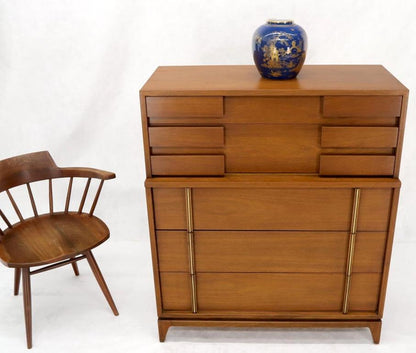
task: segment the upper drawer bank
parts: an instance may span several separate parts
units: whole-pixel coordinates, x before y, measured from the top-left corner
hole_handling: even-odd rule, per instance
[[[403,97],[399,95],[337,96],[175,96],[145,97],[146,130],[151,176],[222,176],[227,173],[303,173],[330,176],[397,176],[396,163],[401,132],[401,114]]]

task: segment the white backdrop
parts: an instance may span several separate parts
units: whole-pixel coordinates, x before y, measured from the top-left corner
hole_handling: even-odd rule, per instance
[[[270,18],[292,18],[307,31],[309,42],[306,64],[382,64],[411,90],[401,172],[403,184],[396,231],[396,244],[416,243],[416,224],[413,220],[416,202],[415,165],[413,160],[416,150],[415,102],[416,74],[413,63],[416,56],[416,2],[411,0],[382,1],[314,0],[245,0],[235,1],[147,0],[59,0],[15,1],[0,0],[0,159],[36,150],[49,150],[59,166],[92,166],[117,172],[117,180],[106,183],[97,213],[108,223],[112,233],[108,254],[103,253],[102,267],[110,267],[113,260],[122,260],[124,255],[115,253],[119,242],[131,243],[137,250],[137,264],[121,262],[120,271],[126,266],[137,266],[137,279],[144,279],[139,288],[144,288],[147,302],[142,304],[148,311],[152,326],[149,335],[155,334],[155,318],[146,214],[143,183],[145,176],[140,122],[139,89],[158,65],[252,64],[251,39],[254,30]],[[6,332],[9,327],[0,327],[0,343],[9,344]],[[0,300],[0,317],[16,306],[1,307],[2,298],[6,295],[2,290]],[[19,348],[24,339],[23,330],[13,338]],[[1,269],[0,279],[11,280],[10,271]],[[404,255],[395,249],[393,259]],[[121,296],[126,287],[114,290]],[[156,345],[155,351],[169,347]],[[155,343],[156,337],[151,336],[151,342]]]

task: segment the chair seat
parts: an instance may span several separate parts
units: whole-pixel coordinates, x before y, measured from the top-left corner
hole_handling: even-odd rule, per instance
[[[105,241],[109,236],[109,230],[105,223],[98,218],[87,214],[71,213],[56,213],[51,215],[47,214],[28,219],[4,231],[4,235],[0,243],[0,259],[7,267],[28,267],[41,265],[51,263],[72,257],[91,249]]]

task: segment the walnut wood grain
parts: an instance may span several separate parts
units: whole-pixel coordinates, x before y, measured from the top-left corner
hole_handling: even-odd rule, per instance
[[[203,175],[210,176],[216,175],[217,176],[224,174],[224,155],[176,155],[174,156],[168,155],[151,156],[152,174],[156,176],[184,176],[188,175],[195,176],[199,176]]]
[[[321,122],[320,109],[320,97],[225,97],[225,114],[222,122],[226,123],[245,124],[269,123],[282,124],[317,124]]]
[[[104,179],[110,179],[115,178],[115,174],[113,173],[91,168],[75,168],[71,167],[67,168],[58,168],[50,155],[48,151],[41,151],[18,156],[0,161],[0,192],[12,188],[16,186],[46,179],[66,177],[90,177]]]
[[[226,157],[226,172],[231,173],[235,172],[268,173],[278,172],[283,173],[317,173],[319,168],[320,140],[320,128],[315,125],[289,125],[267,124],[237,124],[235,125],[227,125],[225,132],[226,134],[226,144],[224,149],[224,153]],[[289,114],[284,116],[292,116]]]
[[[220,188],[216,189],[206,188],[195,188],[193,194],[194,227],[198,230],[295,230],[349,231],[352,206],[352,189],[264,189]],[[388,188],[362,190],[358,227],[358,231],[387,231],[391,204],[392,189]],[[186,221],[184,189],[176,188],[153,189],[156,228],[161,230],[178,229],[186,230]],[[302,213],[302,217],[297,216]]]
[[[177,177],[173,178],[167,177],[158,177],[145,179],[145,187],[164,188],[182,188],[186,187],[199,188],[222,188],[222,187],[234,189],[245,188],[265,189],[272,188],[298,188],[319,189],[323,188],[327,189],[348,188],[377,188],[398,188],[402,185],[399,179],[382,177],[375,178],[351,177],[346,178],[332,177],[327,177],[323,178],[316,175],[272,174],[249,174],[240,173],[236,174],[228,174],[224,177],[220,178],[210,177]]]
[[[141,95],[154,96],[184,95],[195,96],[216,96],[220,95],[227,96],[282,96],[313,95],[317,96],[329,94],[378,95],[399,95],[407,93],[407,88],[403,85],[381,65],[304,65],[301,71],[295,80],[282,80],[278,81],[261,78],[254,65],[217,65],[213,66],[191,66],[159,67],[141,90]]]
[[[20,185],[53,177],[59,177],[61,173],[47,150],[46,151],[31,153],[10,158],[0,161],[0,192],[14,187]]]
[[[393,127],[334,127],[322,126],[321,147],[330,147],[345,148],[349,147],[372,148],[376,148],[397,147],[398,128]]]
[[[109,230],[103,221],[92,215],[97,204],[104,180],[115,178],[115,173],[89,168],[58,168],[47,150],[14,157],[0,161],[0,192],[5,191],[9,198],[10,203],[18,216],[19,222],[12,225],[1,209],[0,215],[8,228],[0,231],[0,261],[7,266],[15,268],[14,295],[19,293],[20,276],[22,276],[27,347],[32,348],[32,313],[30,276],[66,265],[72,264],[75,275],[79,275],[78,268],[75,262],[85,258],[85,253],[98,282],[114,313],[118,315],[117,310],[103,278],[90,250],[105,241],[109,236]],[[49,214],[38,214],[35,198],[29,183],[41,180],[48,181],[48,192]],[[30,218],[24,218],[17,205],[9,189],[18,186],[25,186],[27,190],[34,217]],[[53,178],[69,177],[69,182],[66,197],[62,202],[65,212],[56,212],[54,206]],[[79,211],[75,212],[69,210],[73,178],[79,177],[88,179],[81,203]],[[91,178],[101,179],[89,214],[82,213],[82,207],[86,197]],[[29,267],[51,264],[31,271]]]
[[[323,107],[323,115],[327,117],[393,117],[400,116],[402,96],[398,95],[399,96],[367,96],[363,97],[351,96],[339,96],[341,97],[328,96],[324,98]]]
[[[320,155],[320,163],[319,174],[324,176],[328,175],[333,176],[393,176],[395,157],[393,156],[377,155]]]
[[[186,223],[185,196],[185,192],[184,188],[166,189],[162,189],[154,188],[152,191],[153,196],[154,220],[156,229],[180,229],[187,230]]]
[[[330,273],[202,273],[197,273],[198,289],[198,309],[202,311],[228,310],[243,311],[341,311],[344,278],[344,274]],[[189,310],[190,306],[189,285],[189,275],[183,273],[164,272],[160,273],[162,290],[164,294],[162,298],[164,310]],[[351,289],[350,309],[374,311],[377,306],[381,273],[359,273],[354,276],[354,282]]]
[[[292,232],[270,231],[196,231],[194,236],[195,242],[196,272],[329,272],[344,273],[346,264],[349,232]],[[190,269],[187,257],[187,237],[185,231],[157,231],[157,241],[160,271],[165,272],[186,272]],[[386,233],[380,232],[359,232],[357,236],[357,249],[354,259],[354,272],[382,272],[386,238]]]
[[[109,231],[107,227],[101,220],[96,217],[91,217],[85,214],[71,213],[61,213],[63,214],[43,215],[27,220],[14,226],[13,228],[5,230],[5,236],[3,240],[0,244],[0,259],[7,267],[34,266],[56,262],[93,248],[106,240],[109,236]]]
[[[398,176],[403,139],[408,90],[381,66],[306,65],[296,80],[279,81],[262,79],[252,66],[159,67],[140,92],[147,177],[146,183],[158,314],[160,341],[164,340],[169,327],[174,324],[213,326],[219,321],[222,325],[295,325],[304,323],[316,327],[324,321],[330,327],[356,324],[360,327],[369,327],[375,343],[379,342],[400,182]],[[341,313],[345,280],[347,241],[351,228],[352,194],[356,188],[361,189],[355,252],[352,268],[349,314]],[[194,232],[198,312],[192,313],[187,236],[187,214],[185,208],[185,188],[191,188],[190,208]],[[192,172],[204,165],[197,157],[221,155],[225,161],[222,172],[210,178],[205,172],[200,176]],[[153,157],[169,158],[174,172],[158,176],[151,171]],[[194,158],[190,174],[181,176],[175,171],[188,166],[181,157]],[[219,135],[208,137],[207,128],[224,131],[221,144]]]
[[[149,143],[151,147],[202,147],[206,148],[213,147],[222,147],[224,144],[224,127],[149,127]]]
[[[150,97],[146,98],[147,112],[148,117],[165,118],[176,118],[174,117],[185,118],[211,117],[218,118],[223,116],[223,97]]]

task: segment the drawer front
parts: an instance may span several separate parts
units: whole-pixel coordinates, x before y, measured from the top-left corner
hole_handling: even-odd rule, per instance
[[[393,156],[377,155],[320,155],[320,167],[319,171],[320,175],[333,176],[392,176],[394,171],[395,157]]]
[[[225,168],[224,163],[224,155],[160,155],[158,156],[151,156],[151,167],[153,176],[220,176],[224,175]]]
[[[264,123],[291,124],[295,123],[316,124],[321,121],[320,108],[320,97],[225,97],[225,109],[224,122],[230,123]]]
[[[353,194],[351,189],[221,189],[194,189],[193,194],[194,224],[195,229],[200,230],[220,229],[227,230],[331,230],[349,231]]]
[[[186,219],[185,196],[185,192],[183,188],[173,188],[163,189],[153,188],[152,190],[154,209],[155,223],[156,229],[186,229]]]
[[[226,126],[226,144],[224,149],[226,157],[226,171],[231,173],[238,172],[255,172],[259,173],[269,172],[292,173],[317,173],[320,153],[320,129],[318,125],[255,124],[231,124]]]
[[[323,111],[323,117],[375,117],[377,118],[382,117],[400,117],[401,109],[402,96],[324,96]]]
[[[350,227],[353,197],[353,189],[256,189],[196,188],[192,190],[193,208],[193,218],[195,230],[280,230],[341,231],[350,232]],[[387,231],[390,213],[392,194],[392,188],[384,189],[362,189],[361,194],[358,218],[358,231]],[[185,193],[184,188],[166,189],[155,188],[153,192],[156,228],[162,230],[186,230]]]
[[[203,148],[216,147],[224,147],[224,127],[149,127],[149,141],[150,147],[199,147]]]
[[[321,147],[336,148],[346,148],[350,147],[365,148],[392,148],[397,146],[398,129],[394,127],[333,127],[326,126],[322,127],[321,142]]]
[[[198,312],[211,311],[265,311],[272,312],[293,311],[341,311],[345,278],[344,274],[333,274],[323,273],[319,274],[273,273],[197,273],[198,292],[197,290]],[[160,273],[163,310],[182,310],[187,311],[191,310],[190,285],[190,275],[183,273]],[[376,273],[361,273],[355,274],[351,284],[350,301],[349,307],[351,311],[375,311],[377,307],[381,275]]]
[[[223,116],[223,97],[147,97],[146,102],[147,116],[150,118],[198,118],[202,117],[211,118],[219,118]]]
[[[270,231],[196,231],[194,235],[196,272],[334,272],[345,273],[349,235],[349,232],[292,232]],[[185,231],[157,231],[157,238],[159,265],[160,272],[189,272],[189,266],[187,235]],[[357,272],[382,272],[386,237],[386,232],[361,232],[357,234],[353,271]]]

